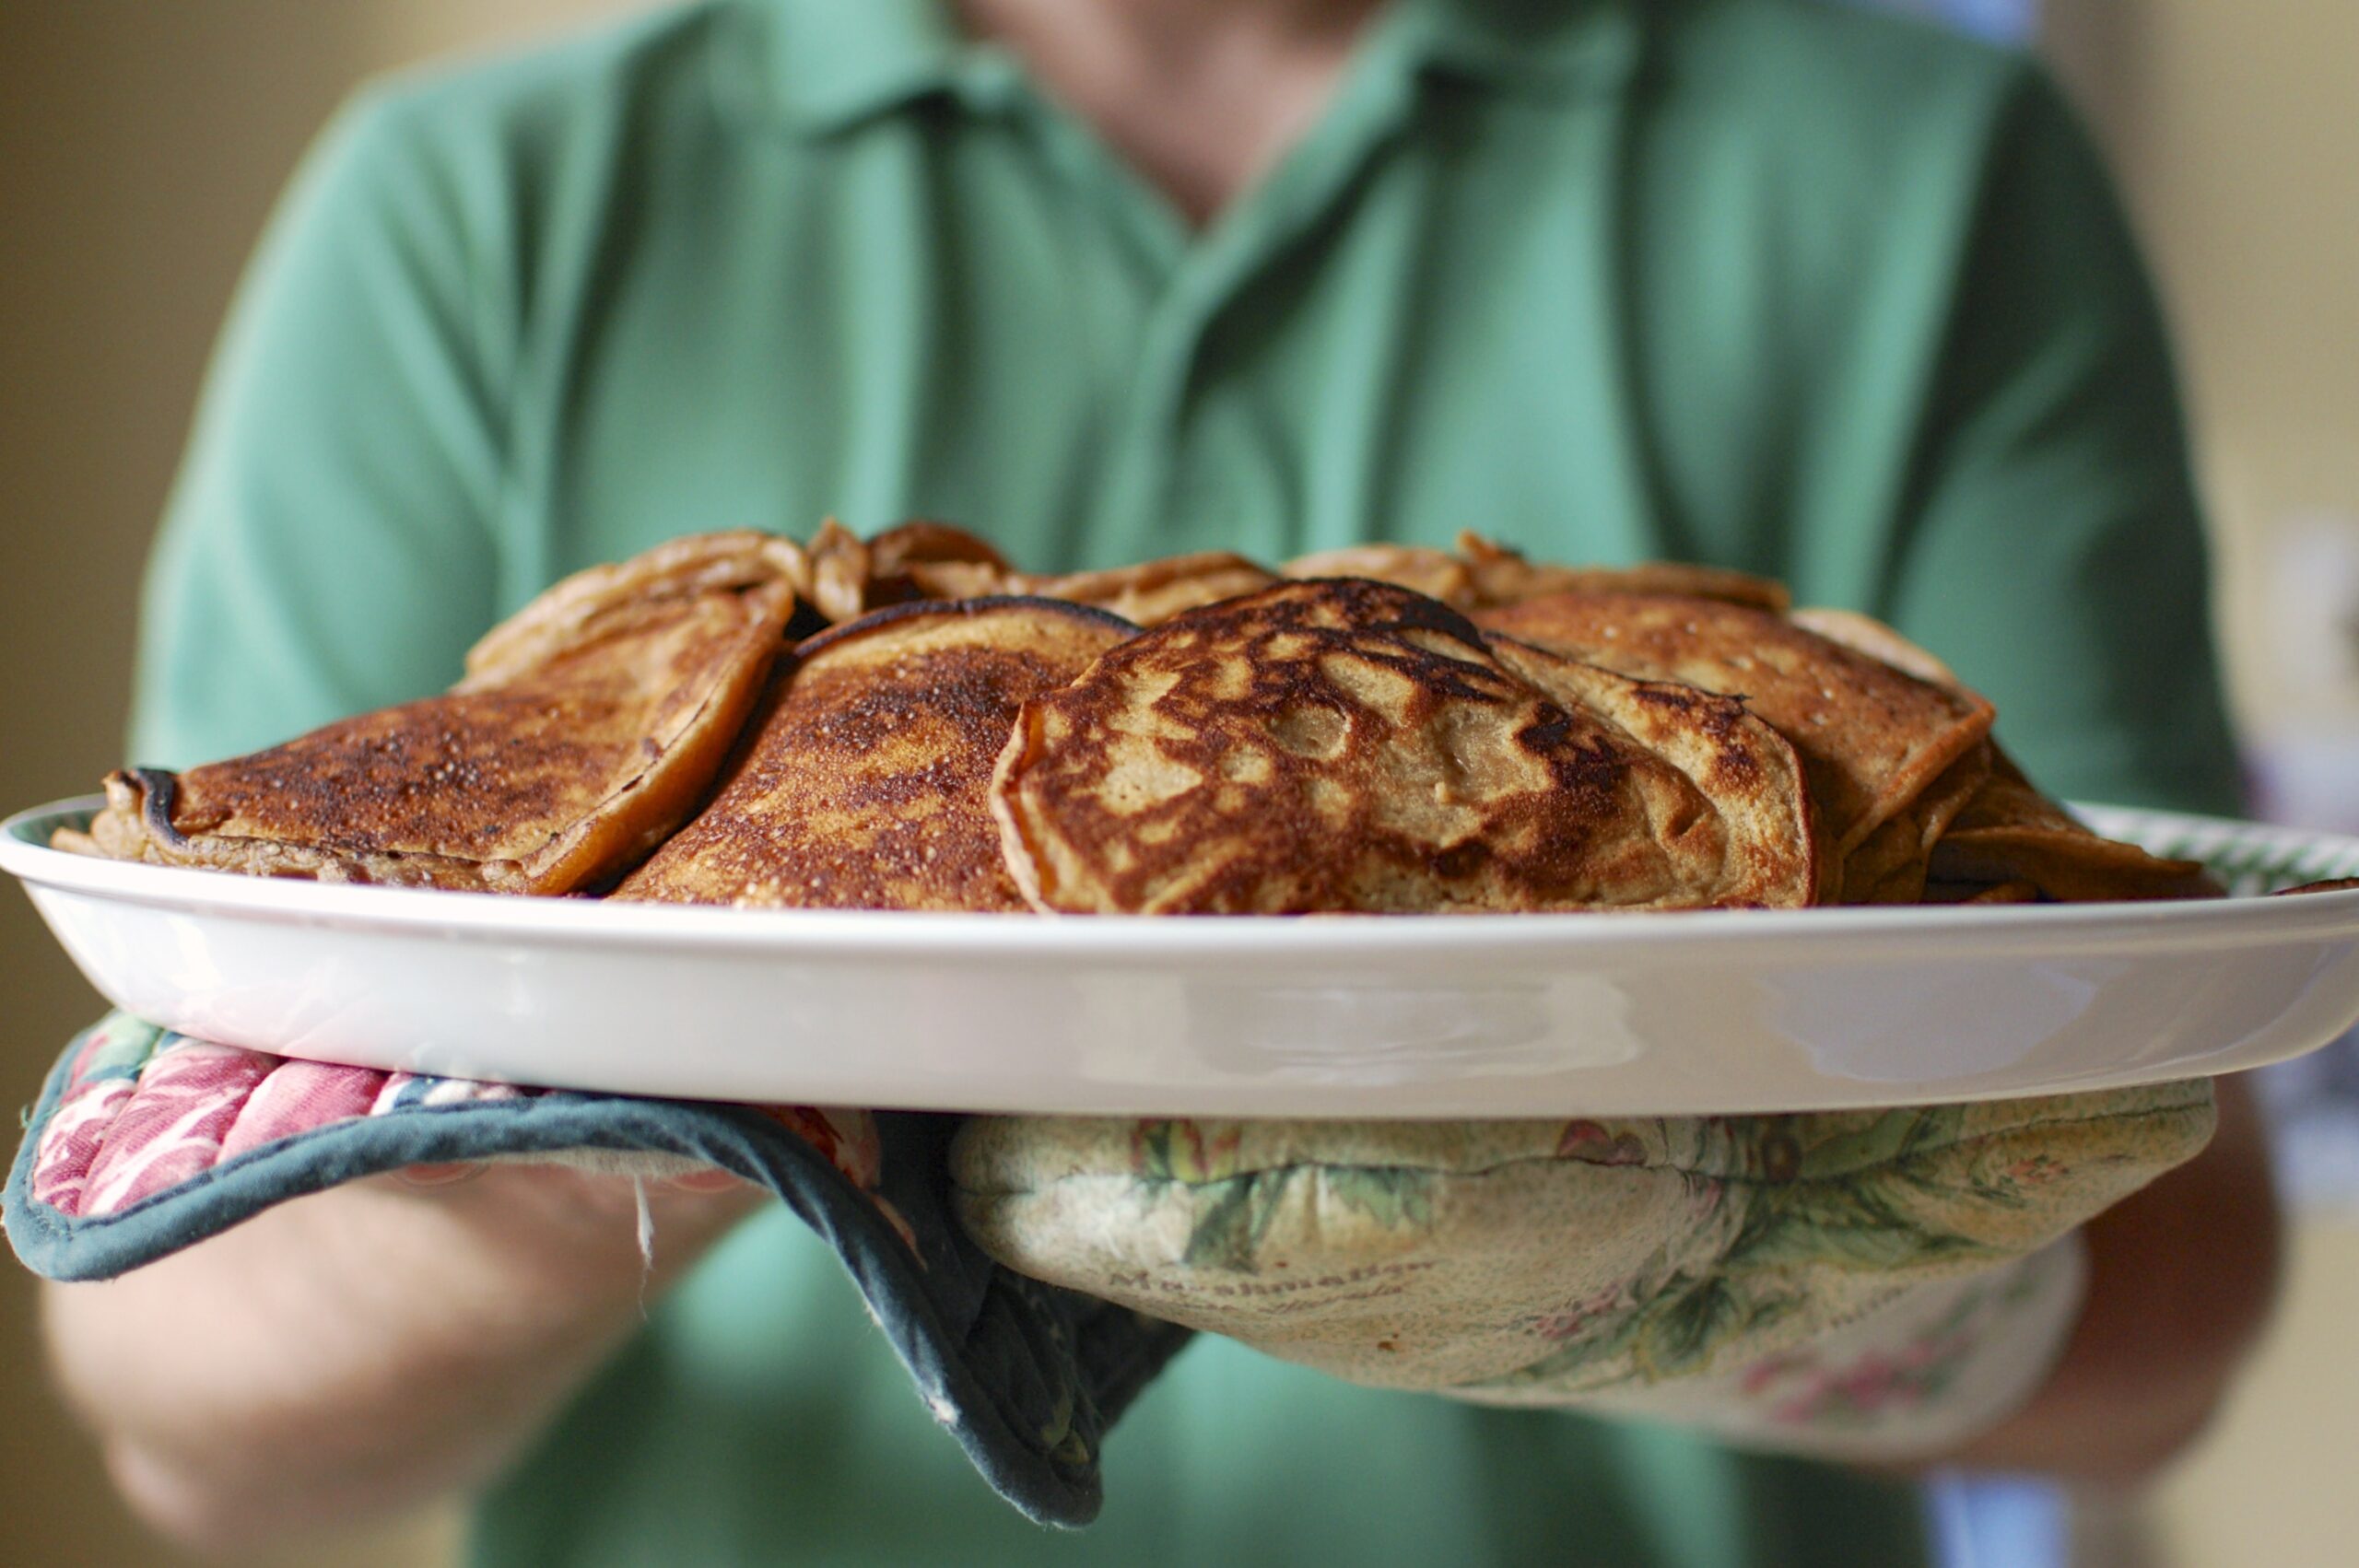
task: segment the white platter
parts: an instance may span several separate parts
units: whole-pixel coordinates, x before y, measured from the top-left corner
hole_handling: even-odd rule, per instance
[[[705,909],[332,885],[110,862],[49,850],[50,830],[94,807],[87,798],[24,813],[0,825],[0,854],[93,985],[116,1005],[205,1038],[328,1061],[541,1084],[682,1096],[920,1108],[1092,1113],[1430,1117],[1765,1111],[2013,1096],[2218,1073],[2277,1061],[2323,1045],[2359,1020],[2359,891],[2203,903],[1506,917],[1130,919]],[[2359,842],[2169,814],[2086,809],[2102,831],[2206,859],[2248,887],[2359,874]]]

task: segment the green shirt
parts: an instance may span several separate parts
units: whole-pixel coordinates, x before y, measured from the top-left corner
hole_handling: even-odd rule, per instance
[[[997,51],[964,43],[924,0],[713,0],[518,58],[380,87],[324,136],[274,222],[222,344],[149,581],[134,755],[160,766],[230,754],[447,684],[472,638],[557,575],[690,530],[752,525],[804,534],[829,512],[865,532],[914,514],[963,521],[1039,570],[1221,546],[1271,558],[1369,538],[1444,544],[1467,526],[1560,559],[1695,558],[1785,577],[1802,596],[1891,617],[1994,697],[2005,738],[2040,778],[2067,794],[2220,808],[2234,787],[2205,616],[2203,556],[2157,313],[2103,175],[2051,87],[2025,61],[1919,28],[1794,0],[1400,0],[1373,27],[1322,120],[1262,183],[1198,233]],[[484,1504],[476,1552],[493,1563],[1536,1561],[1625,1565],[1907,1562],[1919,1551],[1913,1503],[1900,1491],[1801,1463],[1734,1457],[1672,1434],[1352,1388],[1207,1339],[1151,1388],[1109,1444],[1107,1514],[1085,1534],[1044,1536],[992,1497],[927,1417],[816,1246],[775,1214],[727,1242]]]

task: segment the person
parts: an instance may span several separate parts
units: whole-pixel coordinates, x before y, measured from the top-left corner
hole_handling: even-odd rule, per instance
[[[1468,525],[1555,559],[1688,558],[1754,570],[1897,622],[1996,700],[2007,744],[2060,793],[2201,809],[2233,805],[2234,778],[2205,615],[2204,556],[2158,313],[2096,158],[2050,85],[2025,60],[1910,24],[1799,0],[702,0],[514,58],[379,85],[339,118],[294,182],[233,311],[151,568],[133,732],[137,762],[182,766],[442,686],[473,638],[557,576],[695,529],[956,520],[1040,570],[1224,547],[1271,559],[1367,539],[1442,544]],[[1087,1532],[1044,1534],[993,1499],[921,1410],[825,1253],[774,1203],[699,1183],[655,1195],[656,1276],[643,1284],[626,1188],[570,1173],[501,1168],[371,1181],[299,1201],[111,1285],[50,1290],[55,1365],[133,1504],[169,1533],[220,1546],[460,1490],[478,1496],[470,1551],[482,1563],[1519,1561],[1634,1564],[1907,1563],[1924,1546],[1907,1478],[1718,1448],[1673,1431],[1366,1390],[1203,1338],[1145,1394],[1108,1446],[1108,1511]],[[2053,1375],[2026,1406],[1946,1458],[2116,1480],[2149,1472],[2199,1431],[2267,1310],[2276,1231],[2252,1117],[2232,1085],[2212,1149],[2089,1225],[2087,1304]]]

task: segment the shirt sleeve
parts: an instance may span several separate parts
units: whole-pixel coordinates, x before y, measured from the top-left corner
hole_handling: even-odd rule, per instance
[[[145,585],[129,755],[141,766],[181,766],[274,743],[337,716],[432,693],[457,677],[465,648],[493,619],[498,586],[494,534],[504,477],[491,355],[486,352],[487,271],[469,251],[459,181],[428,151],[415,105],[382,91],[358,99],[322,135],[281,202],[240,290],[205,383],[190,447],[172,492]]]
[[[1998,705],[2000,738],[2049,791],[2069,797],[2225,813],[2238,805],[2237,770],[2212,638],[2205,543],[2161,313],[2123,215],[2090,141],[2043,74],[2026,67],[1991,147],[1911,475],[1916,495],[1894,563],[1887,610],[1897,625],[1944,658]]]

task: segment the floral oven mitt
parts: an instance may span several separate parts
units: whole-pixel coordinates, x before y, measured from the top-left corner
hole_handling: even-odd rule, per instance
[[[2078,1315],[2083,1269],[2075,1227],[2202,1148],[2214,1126],[2212,1084],[2200,1081],[2104,1093],[1942,1107],[1763,1117],[1393,1123],[974,1118],[952,1143],[957,1215],[991,1255],[1027,1275],[1245,1342],[1351,1380],[1500,1404],[1568,1405],[1698,1425],[1741,1442],[1831,1457],[1900,1457],[1937,1450],[1986,1426],[2038,1387]]]
[[[1988,1106],[1774,1117],[1363,1124],[996,1117],[729,1106],[523,1088],[311,1064],[194,1040],[116,1014],[75,1042],[51,1075],[6,1188],[6,1227],[26,1264],[53,1279],[104,1279],[213,1235],[276,1202],[405,1164],[494,1158],[563,1160],[658,1176],[711,1164],[769,1186],[834,1246],[929,1404],[1002,1495],[1039,1521],[1077,1526],[1097,1512],[1099,1443],[1131,1399],[1201,1328],[1356,1381],[1505,1403],[1567,1404],[1665,1418],[1801,1451],[1894,1453],[1985,1421],[2035,1386],[2078,1304],[2077,1253],[2057,1238],[2203,1145],[2212,1121],[2206,1082]]]

